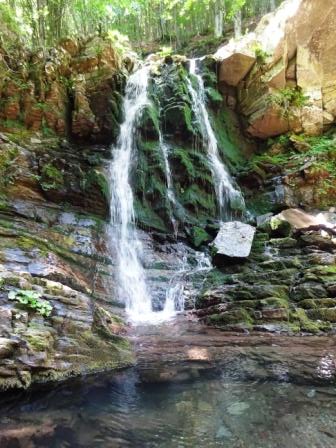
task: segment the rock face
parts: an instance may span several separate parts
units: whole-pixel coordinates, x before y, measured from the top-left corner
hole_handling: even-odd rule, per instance
[[[218,50],[217,55],[220,60],[219,81],[225,92],[225,85],[237,87],[238,109],[245,119],[247,132],[254,137],[265,139],[290,131],[303,132],[309,135],[319,135],[335,121],[336,113],[335,79],[336,61],[334,56],[336,52],[335,40],[336,4],[327,0],[319,1],[313,0],[286,0],[275,13],[265,16],[254,32],[247,35],[237,42],[233,42]]]
[[[295,136],[287,137],[281,137],[281,141],[271,144],[263,154],[253,156],[241,173],[239,181],[245,192],[245,198],[249,209],[257,215],[261,215],[270,212],[278,213],[286,208],[303,208],[307,210],[321,209],[325,210],[335,205],[336,195],[336,183],[335,179],[336,167],[336,152],[335,135],[331,134],[320,137]]]
[[[172,230],[172,215],[180,231],[187,229],[188,236],[193,243],[199,239],[201,232],[207,240],[205,227],[218,216],[214,181],[208,156],[203,140],[200,119],[193,109],[193,103],[190,91],[190,81],[186,59],[180,55],[153,63],[149,82],[148,93],[150,104],[145,108],[140,125],[140,131],[137,136],[138,156],[137,174],[134,178],[135,203],[138,220],[142,227],[167,232]],[[217,89],[217,82],[215,73],[216,65],[213,58],[204,59],[199,68],[202,72],[207,96],[207,105],[212,125],[218,138],[218,149],[221,156],[234,173],[250,151],[248,143],[242,138],[237,120],[223,103],[222,98]],[[171,200],[171,192],[167,194],[167,183],[163,143],[168,156],[172,187],[175,199]],[[162,140],[158,137],[161,132]]]
[[[86,40],[76,39],[61,41],[58,46],[44,51],[40,50],[31,52],[24,48],[16,45],[10,52],[0,47],[0,130],[24,135],[28,132],[39,132],[45,137],[56,135],[62,136],[69,135],[78,140],[109,143],[116,137],[120,120],[122,93],[128,71],[133,65],[121,59],[110,40],[91,35]]]
[[[111,274],[109,254],[106,245],[106,217],[108,209],[108,198],[104,174],[104,152],[101,147],[81,148],[62,143],[55,139],[44,141],[36,140],[28,146],[17,145],[6,136],[1,135],[0,146],[0,262],[0,389],[25,388],[36,382],[58,381],[70,376],[127,366],[133,363],[131,348],[124,336],[126,326],[115,314],[117,305],[120,313],[120,304],[116,304],[112,293],[114,281]],[[40,300],[52,307],[50,316],[41,315],[34,306],[30,306],[28,297],[35,294]],[[9,299],[16,294],[20,294],[24,302]]]
[[[0,390],[15,388],[26,388],[37,382],[59,381],[68,377],[127,366],[133,363],[129,345],[122,336],[124,329],[122,321],[90,298],[88,294],[82,293],[59,282],[47,280],[42,273],[31,275],[23,267],[23,271],[15,273],[1,269],[0,274],[2,285],[0,296],[0,322],[1,334],[8,337],[0,337]],[[24,294],[34,290],[53,308],[50,317],[43,317],[35,310],[24,305],[18,306],[8,300],[9,291],[20,291]],[[20,259],[24,258],[23,251]]]
[[[336,272],[335,267],[336,248],[334,236],[320,231],[302,229],[288,237],[276,237],[259,230],[255,237],[251,253],[246,261],[234,267],[227,264],[222,266],[220,270],[210,272],[208,278],[205,282],[203,291],[196,301],[196,315],[207,324],[226,330],[245,331],[250,330],[293,333],[318,333],[334,329],[336,320],[336,305],[335,290]]]
[[[214,259],[215,263],[219,264],[223,263],[229,259],[238,259],[247,258],[250,254],[256,228],[241,222],[235,221],[233,222],[227,222],[222,224],[217,236],[212,244],[215,252]]]
[[[287,222],[291,225],[293,229],[306,229],[312,227],[324,226],[326,227],[333,228],[334,226],[333,224],[328,222],[327,218],[321,213],[317,216],[306,213],[301,210],[297,209],[288,209],[281,212],[278,216],[279,219]]]

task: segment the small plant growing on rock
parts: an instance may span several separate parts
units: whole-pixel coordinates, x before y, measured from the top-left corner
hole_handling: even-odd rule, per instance
[[[254,48],[254,50],[256,61],[258,65],[265,65],[268,57],[271,55],[264,50],[263,50],[261,46],[257,45]]]
[[[270,100],[271,103],[278,106],[281,110],[282,115],[287,118],[291,116],[293,108],[301,108],[307,105],[309,97],[305,96],[301,89],[297,87],[295,88],[286,87],[271,95]]]
[[[42,174],[41,179],[41,185],[43,189],[43,190],[47,191],[53,189],[58,189],[63,187],[64,181],[63,173],[58,168],[53,165],[49,163],[42,167],[41,174]]]
[[[32,310],[37,312],[44,317],[48,317],[51,313],[53,308],[46,300],[41,300],[41,295],[39,292],[31,290],[18,290],[14,291],[10,291],[8,295],[8,299],[11,300],[16,301],[25,308]]]

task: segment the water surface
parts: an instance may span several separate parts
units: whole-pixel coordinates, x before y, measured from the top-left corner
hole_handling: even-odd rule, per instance
[[[225,336],[219,332],[204,330],[200,335],[191,327],[182,330],[167,324],[159,330],[141,328],[135,336],[139,360],[138,367],[114,374],[102,375],[74,381],[50,391],[39,391],[3,400],[0,415],[0,447],[115,448],[133,447],[164,448],[226,447],[231,448],[294,448],[299,447],[334,448],[336,444],[335,367],[332,338],[276,338],[260,336]],[[207,360],[205,351],[215,347],[217,355]],[[181,342],[173,345],[172,341],[174,337]]]

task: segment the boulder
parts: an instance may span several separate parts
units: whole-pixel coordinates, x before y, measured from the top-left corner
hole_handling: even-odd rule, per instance
[[[305,212],[299,209],[290,208],[283,211],[275,217],[281,220],[286,221],[291,225],[293,229],[301,229],[308,228],[314,226],[324,225],[328,227],[333,227],[333,225],[328,223],[327,219],[323,216],[325,215],[321,213],[316,216]]]
[[[241,53],[228,54],[227,57],[220,67],[219,76],[219,83],[225,83],[231,86],[237,86],[239,83],[247,74],[253,66],[255,62],[255,57],[251,54],[241,52]]]
[[[267,214],[261,216],[257,218],[257,225],[258,229],[265,232],[274,237],[287,237],[291,234],[292,228],[291,224],[280,216],[278,215],[274,216],[271,214]]]
[[[222,224],[218,234],[212,244],[214,253],[214,263],[219,266],[224,264],[229,261],[237,261],[248,257],[250,254],[254,237],[256,231],[255,227],[238,221],[228,222]]]

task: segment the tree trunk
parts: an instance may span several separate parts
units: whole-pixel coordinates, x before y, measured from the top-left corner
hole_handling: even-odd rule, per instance
[[[238,10],[234,18],[234,27],[235,37],[236,39],[242,36],[242,15],[241,10]]]

